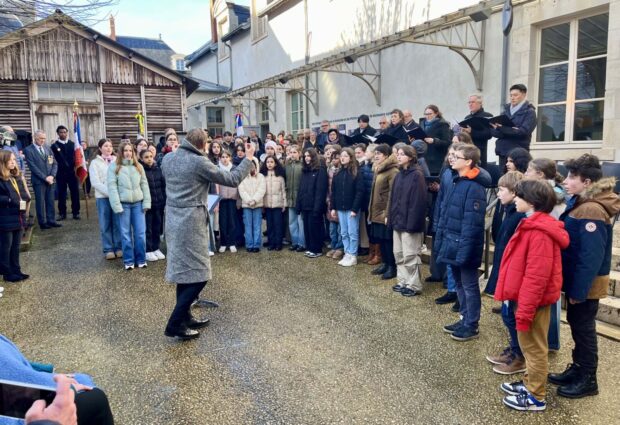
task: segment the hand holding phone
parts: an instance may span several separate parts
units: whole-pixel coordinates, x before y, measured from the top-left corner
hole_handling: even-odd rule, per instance
[[[77,409],[75,403],[75,394],[71,387],[71,379],[63,375],[57,375],[53,378],[57,382],[56,395],[51,404],[46,404],[45,400],[38,400],[33,403],[31,408],[25,414],[26,424],[39,420],[48,420],[55,421],[62,425],[77,425]]]

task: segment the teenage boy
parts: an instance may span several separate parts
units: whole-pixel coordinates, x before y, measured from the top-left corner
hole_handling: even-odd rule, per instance
[[[480,317],[481,300],[478,269],[481,263],[484,241],[484,229],[486,205],[485,187],[491,186],[491,179],[476,166],[480,158],[479,148],[469,144],[453,143],[454,154],[448,158],[451,168],[456,172],[452,181],[452,189],[445,201],[437,227],[436,241],[439,245],[438,250],[438,262],[450,265],[456,282],[456,290],[462,319],[455,323],[444,327],[444,331],[450,334],[452,338],[458,341],[465,341],[479,337],[478,325]]]
[[[578,398],[598,394],[598,388],[596,375],[598,363],[597,340],[595,320],[598,310],[599,300],[607,296],[611,258],[612,242],[612,218],[620,209],[620,201],[614,192],[615,178],[602,178],[601,166],[597,157],[590,154],[585,154],[576,159],[569,160],[564,163],[568,171],[568,175],[564,182],[567,193],[574,196],[567,202],[567,208],[560,218],[564,223],[570,237],[570,245],[563,253],[563,288],[567,302],[567,318],[575,345],[572,355],[573,363],[562,373],[549,375],[549,381],[559,386],[558,395],[570,398]]]
[[[555,304],[560,297],[562,282],[562,266],[561,249],[565,249],[569,243],[568,233],[564,229],[564,224],[549,215],[555,205],[555,198],[553,190],[547,182],[538,180],[523,180],[516,185],[515,205],[518,212],[526,214],[526,218],[521,222],[507,245],[501,263],[495,297],[498,301],[508,301],[516,303],[515,318],[519,344],[526,360],[526,372],[523,381],[502,384],[500,388],[508,394],[502,401],[509,407],[521,411],[541,411],[546,409],[546,384],[548,372],[548,332],[551,315],[551,305]]]

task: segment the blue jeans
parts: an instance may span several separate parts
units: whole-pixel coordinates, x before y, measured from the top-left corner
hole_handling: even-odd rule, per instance
[[[510,346],[513,352],[523,357],[519,344],[517,336],[515,312],[517,307],[517,303],[512,301],[502,303],[502,319],[509,333],[510,339]],[[551,306],[551,318],[548,335],[548,349],[559,350],[560,346],[560,315],[561,311],[560,300]]]
[[[359,243],[359,226],[360,216],[358,213],[355,217],[351,217],[351,211],[337,211],[340,227],[340,234],[345,254],[356,256],[357,254]]]
[[[329,221],[329,232],[331,247],[332,250],[343,250],[343,244],[341,236],[339,229],[339,223]]]
[[[509,335],[509,345],[513,353],[521,357],[523,357],[522,351],[521,351],[517,335],[516,324],[515,311],[516,307],[516,303],[512,301],[502,302],[502,319],[508,331]]]
[[[125,265],[146,264],[146,232],[145,213],[143,212],[142,201],[133,203],[122,203],[123,212],[119,214],[120,229],[122,240],[123,261]]]
[[[120,214],[114,214],[108,198],[96,198],[96,204],[98,215],[98,219],[103,251],[104,254],[121,250],[122,248],[121,236],[119,218]]]
[[[246,248],[252,248],[259,249],[261,248],[262,236],[261,226],[262,222],[262,208],[243,208],[243,218],[245,230],[245,236]]]
[[[481,305],[481,296],[479,286],[479,280],[478,269],[473,267],[469,268],[465,267],[451,266],[456,283],[456,289],[457,295],[460,305],[460,313],[463,317],[463,324],[471,330],[477,329],[480,317]]]
[[[299,213],[295,208],[290,207],[292,208],[288,208],[288,220],[289,230],[291,237],[291,242],[293,245],[297,245],[301,247],[306,247],[304,233],[303,218],[300,211]]]
[[[456,283],[451,265],[447,265],[446,268],[447,292],[456,292]]]

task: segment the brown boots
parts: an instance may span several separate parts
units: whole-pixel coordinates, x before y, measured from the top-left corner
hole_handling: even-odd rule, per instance
[[[380,248],[378,244],[369,244],[369,253],[368,257],[367,264],[372,265],[376,265],[381,264],[382,260],[380,250]]]

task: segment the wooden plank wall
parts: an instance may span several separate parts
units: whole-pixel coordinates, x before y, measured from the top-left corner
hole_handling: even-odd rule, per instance
[[[27,81],[0,81],[0,125],[9,125],[15,130],[24,130],[32,133],[31,124],[31,120],[28,83]]]
[[[163,133],[166,128],[173,128],[179,132],[183,131],[183,121],[181,92],[179,87],[168,88],[158,87],[145,87],[146,116],[148,131],[152,138],[152,133]]]
[[[105,127],[106,137],[112,139],[116,147],[119,142],[123,134],[128,134],[134,141],[138,131],[138,127],[137,120],[134,118],[141,106],[141,95],[139,86],[131,86],[103,84],[103,100],[105,112]]]

